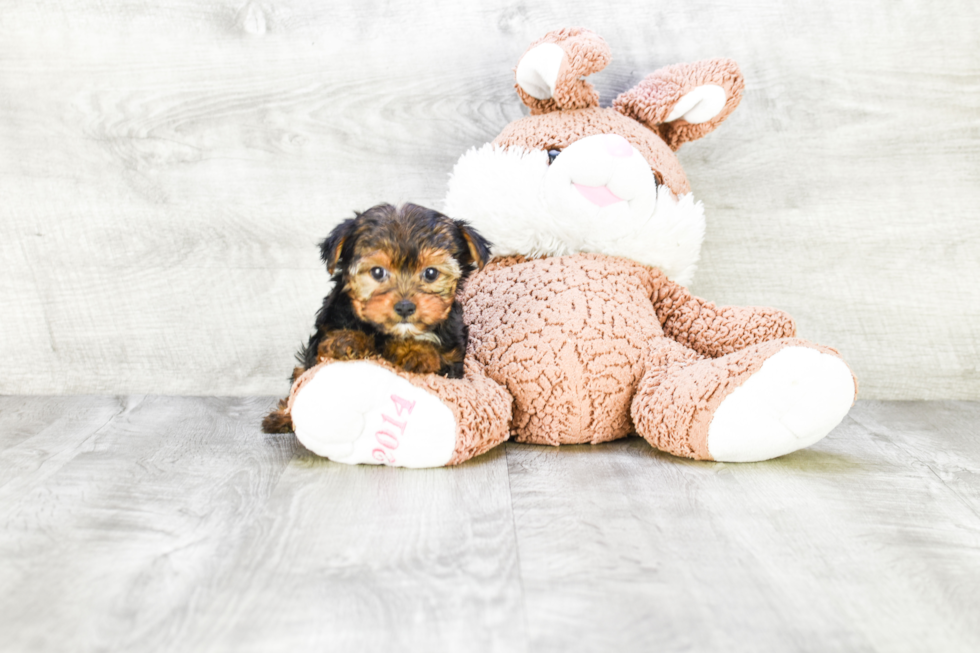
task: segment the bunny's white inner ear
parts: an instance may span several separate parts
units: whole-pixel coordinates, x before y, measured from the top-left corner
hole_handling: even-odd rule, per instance
[[[699,86],[681,97],[667,117],[665,122],[671,122],[682,118],[691,124],[699,124],[709,121],[719,114],[724,109],[727,99],[726,91],[720,86],[711,84]]]
[[[516,73],[516,80],[520,87],[529,95],[539,100],[547,100],[553,96],[564,53],[561,47],[553,43],[543,43],[533,48],[524,55],[518,65]]]

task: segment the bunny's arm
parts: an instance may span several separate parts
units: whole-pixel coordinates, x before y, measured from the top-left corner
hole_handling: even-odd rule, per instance
[[[780,310],[764,307],[719,306],[693,295],[685,288],[670,280],[660,270],[654,270],[655,283],[651,298],[665,335],[705,356],[715,358],[744,349],[749,346],[795,335],[797,327],[792,317]]]

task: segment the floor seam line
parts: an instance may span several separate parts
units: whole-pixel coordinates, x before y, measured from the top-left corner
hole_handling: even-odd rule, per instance
[[[512,443],[506,443],[504,447],[505,463],[508,485],[508,496],[511,515],[512,526],[514,537],[515,553],[517,560],[517,566],[519,586],[521,595],[521,607],[522,619],[524,626],[524,651],[530,650],[530,639],[529,622],[526,601],[526,592],[524,584],[523,569],[521,555],[520,544],[518,536],[511,479],[509,459],[509,450]]]

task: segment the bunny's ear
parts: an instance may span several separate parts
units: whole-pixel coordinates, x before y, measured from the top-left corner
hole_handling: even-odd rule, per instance
[[[745,82],[736,63],[729,59],[713,59],[690,64],[680,64],[663,68],[649,75],[635,87],[617,97],[613,105],[616,110],[658,132],[672,150],[677,150],[683,143],[700,138],[713,130],[733,111],[740,101]]]
[[[530,46],[521,59],[515,71],[517,92],[533,114],[540,114],[562,109],[575,109],[599,105],[599,97],[592,85],[582,78],[606,67],[611,60],[610,50],[602,38],[591,31],[583,28],[565,28],[548,33]]]

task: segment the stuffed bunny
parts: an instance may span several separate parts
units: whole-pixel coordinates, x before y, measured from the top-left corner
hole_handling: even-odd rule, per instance
[[[704,232],[703,205],[694,201],[675,149],[715,129],[738,105],[744,85],[736,63],[723,59],[664,67],[615,99],[612,108],[600,108],[597,93],[585,77],[606,67],[611,57],[605,41],[587,29],[551,31],[527,50],[516,67],[517,92],[531,114],[508,125],[493,142],[463,154],[451,175],[444,212],[471,223],[494,244],[494,259],[460,290],[469,337],[463,380],[407,374],[381,361],[326,362],[306,371],[294,384],[288,404],[297,438],[313,452],[339,462],[424,467],[459,464],[510,438],[531,444],[600,443],[636,433],[659,450],[692,459],[739,462],[767,460],[811,445],[829,433],[851,408],[857,382],[837,351],[796,338],[793,318],[773,308],[720,307],[690,294],[684,287],[693,275]]]

